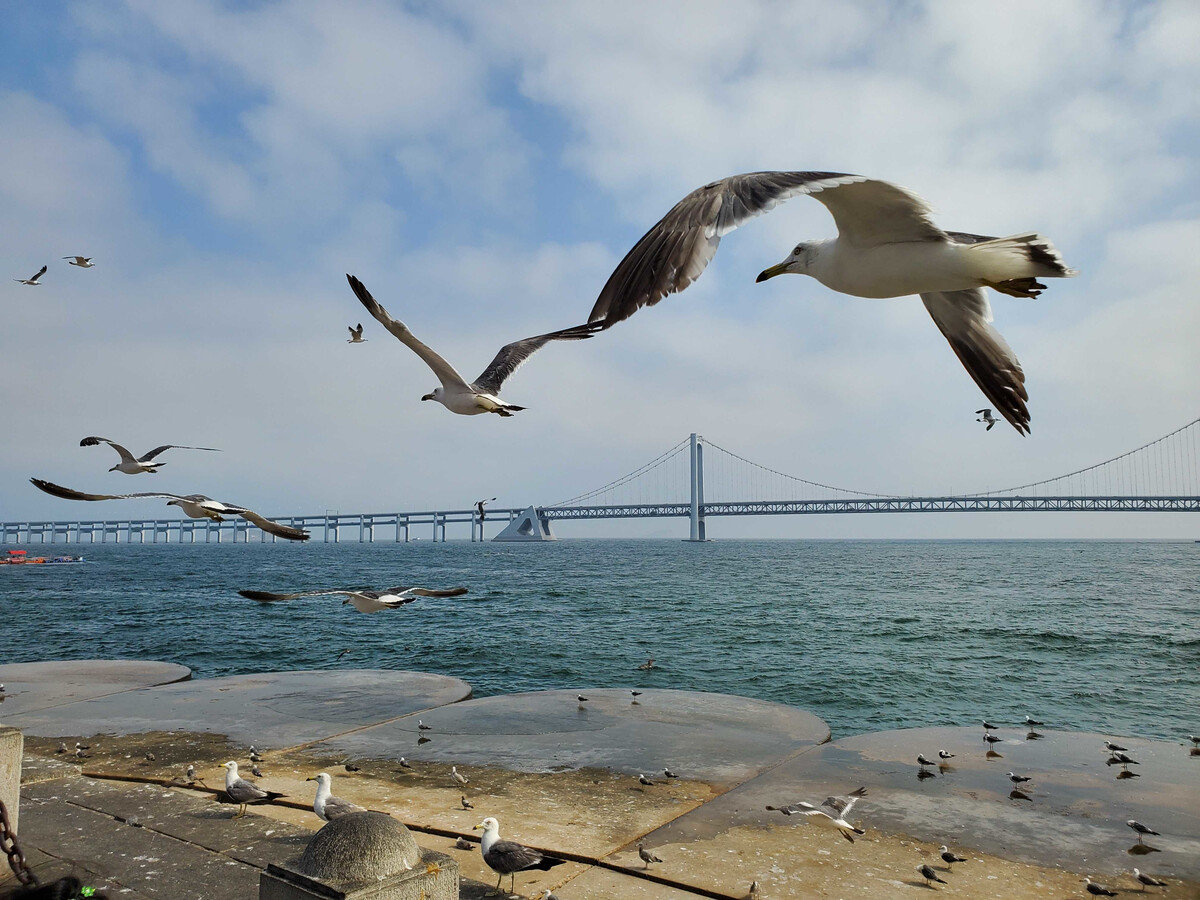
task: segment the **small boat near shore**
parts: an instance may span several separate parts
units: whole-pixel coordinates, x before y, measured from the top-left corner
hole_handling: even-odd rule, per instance
[[[65,555],[49,557],[43,556],[29,556],[27,550],[9,550],[0,560],[0,566],[7,565],[51,565],[75,563],[81,563],[85,561],[83,556],[75,556]]]

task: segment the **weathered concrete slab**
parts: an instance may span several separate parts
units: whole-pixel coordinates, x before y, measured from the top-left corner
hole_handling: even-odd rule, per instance
[[[821,867],[828,887],[864,894],[890,879],[919,882],[893,842],[884,851],[885,834],[911,836],[911,868],[932,859],[937,846],[944,842],[969,856],[973,850],[1025,863],[1003,870],[1051,885],[1071,883],[1048,866],[1115,880],[1135,866],[1163,877],[1200,878],[1200,761],[1180,745],[1113,737],[1131,750],[1141,777],[1118,778],[1121,766],[1105,766],[1104,735],[1047,731],[1041,740],[1025,741],[1025,732],[999,732],[1007,740],[994,746],[1000,757],[988,757],[980,729],[937,728],[896,731],[856,736],[816,748],[740,786],[646,836],[647,844],[662,848],[669,872],[680,854],[688,860],[679,875],[702,887],[727,891],[735,887],[722,873],[764,880],[784,897],[796,871]],[[860,786],[869,788],[849,818],[869,831],[853,845],[801,816],[786,817],[764,809],[805,800],[818,803],[828,795],[845,793]],[[939,748],[957,754],[941,775],[918,778],[917,754],[936,760]],[[1160,851],[1141,854],[1134,833],[1123,823],[1132,817],[1163,833],[1142,844]],[[963,864],[954,874],[968,897],[972,890],[997,894],[997,881],[968,881],[958,874],[982,867]],[[1027,799],[1010,799],[1009,771],[1032,776]],[[861,865],[870,858],[875,875]],[[730,860],[747,862],[731,868]]]
[[[151,732],[189,732],[222,735],[233,744],[254,745],[261,749],[289,747],[316,741],[351,730],[446,704],[454,704],[471,696],[471,686],[459,679],[425,673],[385,670],[340,670],[287,672],[205,679],[116,694],[92,700],[36,710],[9,717],[9,722],[29,735],[53,738],[89,737],[100,734],[124,735]]]
[[[19,834],[19,805],[23,750],[23,735],[19,730],[0,725],[0,800],[5,806],[10,824]]]
[[[183,681],[191,677],[191,670],[187,666],[155,661],[131,660],[64,660],[0,665],[0,682],[7,687],[0,706],[0,721],[7,721],[19,714],[131,690]]]
[[[623,900],[697,900],[697,894],[691,891],[669,886],[649,880],[599,867],[590,867],[555,890],[556,895],[573,900],[612,900],[616,898]],[[748,881],[740,893],[731,894],[732,897],[745,897],[749,887]],[[763,894],[764,900],[774,897],[770,894]],[[808,896],[817,896],[815,891]]]
[[[629,690],[587,689],[580,691],[547,691],[493,696],[432,710],[419,717],[431,730],[419,731],[417,717],[411,716],[314,745],[312,752],[386,760],[399,758],[495,768],[518,772],[546,772],[595,768],[630,774],[660,774],[668,766],[686,778],[726,786],[737,784],[799,752],[829,739],[829,727],[813,714],[786,705],[721,694],[668,690],[646,690],[634,703]],[[576,700],[579,693],[589,698],[585,704]]]

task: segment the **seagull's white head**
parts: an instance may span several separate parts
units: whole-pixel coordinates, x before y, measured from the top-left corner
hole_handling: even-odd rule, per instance
[[[487,817],[481,822],[474,826],[472,830],[480,830],[485,832],[492,831],[498,832],[498,820],[493,817]]]
[[[234,761],[229,761],[221,765],[227,770],[227,771],[235,775],[237,774],[238,770],[238,764]]]
[[[443,394],[443,388],[439,386],[430,393],[422,396],[421,400],[424,401],[430,400],[441,401]]]
[[[756,283],[764,281],[781,274],[789,273],[800,274],[806,273],[810,267],[816,254],[816,243],[801,243],[796,245],[790,254],[780,263],[763,270],[756,279]]]
[[[327,788],[331,786],[331,776],[326,773],[322,772],[308,778],[305,781],[317,781],[319,786]]]

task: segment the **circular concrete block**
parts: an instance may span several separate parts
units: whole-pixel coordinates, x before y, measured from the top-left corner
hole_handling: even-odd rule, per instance
[[[405,826],[388,815],[374,812],[361,812],[342,816],[321,828],[309,843],[299,861],[299,872],[330,883],[350,883],[371,882],[413,869],[420,860],[421,852],[414,838]]]

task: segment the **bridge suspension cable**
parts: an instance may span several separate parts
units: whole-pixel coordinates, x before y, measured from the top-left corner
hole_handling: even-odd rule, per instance
[[[558,507],[586,505],[587,501],[591,501],[598,498],[611,499],[610,495],[619,488],[629,486],[632,482],[657,470],[678,457],[683,456],[689,445],[690,437],[685,439],[644,465],[626,475],[598,488],[554,504],[545,508],[552,509]],[[670,479],[670,481],[678,482],[678,476]]]
[[[706,487],[706,500],[729,499],[829,499],[848,495],[862,497],[893,497],[898,495],[862,491],[838,487],[783,473],[749,460],[705,438],[704,445],[727,457],[731,468],[735,462],[750,468],[726,474],[720,456],[708,458],[716,463],[716,478],[709,480],[713,487]],[[814,490],[826,492],[826,497],[818,498],[812,495]],[[773,493],[771,498],[757,496],[765,489]],[[740,492],[741,496],[733,496],[733,492]],[[792,490],[783,489],[787,484]]]

